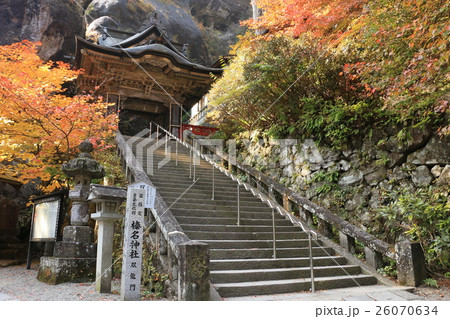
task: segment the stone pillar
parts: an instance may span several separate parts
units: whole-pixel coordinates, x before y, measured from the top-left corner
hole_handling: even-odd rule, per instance
[[[371,266],[376,269],[382,268],[383,266],[383,259],[382,254],[366,246],[367,247],[364,247],[365,256],[367,263]]]
[[[92,159],[90,153],[93,149],[93,145],[88,141],[83,141],[79,147],[81,153],[78,157],[62,165],[62,171],[68,176],[74,178],[75,184],[74,189],[69,191],[69,197],[72,201],[72,205],[70,225],[65,227],[63,231],[63,241],[55,243],[54,257],[41,257],[40,265],[37,278],[41,281],[50,284],[57,284],[65,282],[79,282],[92,281],[95,279],[96,251],[96,245],[93,241],[93,229],[87,225],[90,217],[89,212],[89,204],[87,200],[90,188],[90,183],[93,178],[103,178],[105,174],[103,167],[96,161]]]
[[[355,238],[352,237],[341,232],[339,232],[339,236],[340,246],[342,247],[352,254],[354,254],[356,250],[356,247]]]
[[[180,276],[179,280],[180,290],[179,299],[187,301],[204,301],[210,299],[210,285],[209,262],[209,252],[208,245],[197,241],[191,241],[180,245]]]
[[[90,193],[88,199],[92,202],[96,204],[96,213],[92,215],[92,218],[96,220],[98,225],[97,255],[96,268],[96,290],[101,293],[111,293],[111,288],[112,270],[113,260],[112,260],[114,236],[114,224],[116,220],[123,218],[123,215],[118,214],[119,207],[121,203],[126,197],[126,190],[123,188],[99,185],[91,185]]]
[[[328,238],[333,238],[333,231],[332,226],[331,224],[327,222],[322,220],[323,219],[318,219],[318,232],[322,234]]]
[[[96,220],[98,225],[97,244],[97,265],[95,275],[95,283],[97,291],[103,293],[111,293],[112,259],[114,239],[114,222],[118,219],[123,219],[122,215],[118,214],[120,204],[126,197],[126,190],[123,188],[110,186],[96,185],[91,185],[88,201],[95,203],[96,212],[91,217]]]
[[[313,217],[312,213],[303,208],[300,204],[299,207],[298,205],[300,219],[305,222],[309,226],[313,226]]]
[[[292,208],[291,207],[291,203],[287,195],[283,194],[283,208],[289,213],[291,213]]]
[[[403,241],[395,244],[398,279],[400,284],[417,287],[417,286],[421,285],[422,281],[427,278],[427,273],[426,271],[424,254],[422,249],[421,244],[416,242],[412,243],[408,241]]]
[[[96,277],[96,290],[101,293],[111,293],[111,279],[112,273],[111,269],[112,265],[113,243],[114,227],[114,220],[124,217],[120,215],[104,217],[99,214],[98,216],[93,215],[92,217],[98,221],[98,229],[97,252]]]

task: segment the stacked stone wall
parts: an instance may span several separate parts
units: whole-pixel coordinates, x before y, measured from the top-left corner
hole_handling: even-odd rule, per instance
[[[413,193],[421,189],[438,189],[448,195],[450,180],[450,136],[442,137],[427,130],[409,131],[410,138],[402,141],[395,135],[384,137],[380,134],[369,137],[354,138],[352,145],[339,150],[317,145],[313,139],[299,140],[294,139],[282,140],[274,140],[263,136],[262,132],[253,132],[237,142],[237,160],[255,168],[321,206],[326,208],[364,229],[376,232],[382,232],[383,223],[379,216],[379,210],[392,203],[395,198],[394,194],[408,192]],[[399,238],[382,238],[393,243]]]

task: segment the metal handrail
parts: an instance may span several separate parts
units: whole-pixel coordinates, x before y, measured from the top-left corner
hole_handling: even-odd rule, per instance
[[[383,241],[370,234],[320,206],[301,196],[297,193],[288,188],[261,172],[249,166],[240,163],[236,161],[233,165],[244,172],[253,177],[264,184],[268,185],[291,201],[316,216],[321,220],[334,226],[341,232],[357,240],[369,248],[382,254],[392,259],[396,259],[396,255],[394,246]],[[230,156],[222,151],[220,152],[214,150],[215,154],[225,161],[230,161]],[[288,215],[291,221],[295,223],[295,221],[289,213]],[[213,151],[211,147],[209,147],[209,151]]]
[[[318,238],[318,233],[304,226],[300,221],[296,219],[275,201],[270,196],[266,196],[249,184],[242,181],[231,173],[200,152],[193,146],[188,143],[181,140],[176,136],[152,121],[150,125],[156,125],[158,134],[160,129],[167,134],[165,136],[169,136],[186,147],[190,150],[190,154],[195,152],[198,156],[213,166],[213,170],[216,168],[237,183],[238,193],[237,191],[238,196],[237,225],[240,226],[240,213],[239,186],[242,185],[246,190],[251,192],[254,196],[259,197],[261,201],[266,203],[272,208],[273,212],[272,221],[273,219],[273,257],[276,258],[276,244],[275,231],[274,208],[284,217],[287,217],[292,223],[300,227],[308,236],[310,266],[311,282],[311,293],[315,292],[313,259],[311,236],[314,236],[316,241]],[[195,162],[194,164],[194,181],[195,179]],[[192,141],[195,141],[194,137]],[[190,163],[191,165],[191,158]]]

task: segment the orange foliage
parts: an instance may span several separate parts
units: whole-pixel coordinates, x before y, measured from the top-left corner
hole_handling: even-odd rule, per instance
[[[256,0],[259,8],[263,10],[263,15],[257,20],[247,20],[242,23],[253,29],[267,29],[269,34],[274,34],[280,32],[293,36],[298,36],[307,32],[317,37],[325,35],[339,35],[345,28],[348,23],[356,16],[360,14],[367,0],[266,0]]]
[[[76,148],[83,140],[90,138],[97,148],[102,148],[107,146],[105,142],[110,138],[117,128],[117,114],[106,115],[107,104],[88,95],[81,95],[69,96],[65,88],[64,84],[77,78],[83,72],[71,70],[68,64],[60,62],[44,62],[36,54],[38,44],[25,41],[7,46],[0,46],[0,163],[10,165],[0,165],[0,172],[15,176],[25,181],[39,177],[48,192],[59,186],[60,168],[61,164],[71,159],[77,152]]]

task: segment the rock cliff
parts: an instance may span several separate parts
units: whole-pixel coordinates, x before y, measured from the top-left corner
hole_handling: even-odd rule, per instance
[[[26,39],[43,42],[39,54],[43,59],[67,60],[67,56],[74,55],[74,35],[84,36],[90,25],[100,25],[120,29],[131,32],[137,32],[151,23],[156,23],[165,30],[173,41],[189,45],[189,58],[194,61],[208,65],[219,56],[228,53],[230,45],[236,41],[236,35],[245,31],[239,25],[239,21],[251,17],[251,7],[248,0],[5,0],[0,3],[0,45],[8,44]]]
[[[44,59],[63,60],[65,55],[73,55],[75,43],[74,42],[74,34],[83,34],[84,30],[83,13],[82,7],[71,1],[47,0],[4,0],[0,4],[0,45],[10,44],[24,39],[43,42],[39,54]]]

